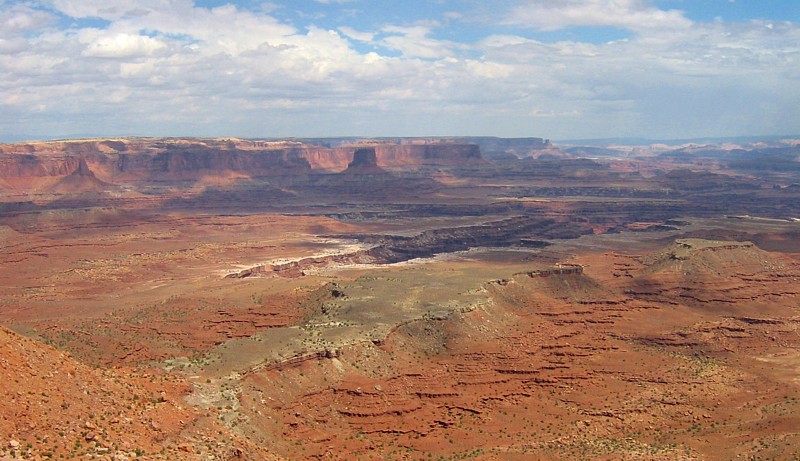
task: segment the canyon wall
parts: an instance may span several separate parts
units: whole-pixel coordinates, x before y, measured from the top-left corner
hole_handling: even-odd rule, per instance
[[[460,166],[483,161],[479,145],[462,143],[416,144],[375,143],[364,143],[360,144],[332,148],[320,147],[306,147],[301,150],[313,169],[340,171],[344,170],[354,158],[354,151],[365,148],[375,150],[377,167],[389,169],[413,169],[436,166]]]
[[[22,154],[20,155],[0,155],[0,178],[38,177],[57,176],[67,176],[79,170],[82,162],[80,157],[75,156],[63,155],[43,157],[32,154]]]
[[[214,174],[235,174],[245,177],[279,176],[305,174],[316,170],[337,172],[344,171],[354,158],[354,151],[365,148],[374,150],[377,167],[413,169],[441,166],[459,166],[482,161],[480,149],[476,144],[456,143],[425,144],[364,143],[353,146],[329,147],[310,145],[292,141],[274,142],[269,141],[166,139],[139,138],[135,139],[37,142],[0,145],[0,179],[48,177],[66,177],[80,170],[89,171],[106,182],[191,180]]]
[[[468,163],[481,162],[481,155],[479,146],[472,144],[454,144],[406,144],[402,145],[390,144],[374,145],[377,157],[378,166],[386,168],[399,167],[442,166],[461,166]]]

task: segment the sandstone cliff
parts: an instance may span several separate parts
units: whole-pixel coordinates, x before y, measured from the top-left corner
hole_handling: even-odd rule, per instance
[[[352,162],[349,163],[347,168],[343,173],[352,174],[386,174],[378,165],[377,160],[377,155],[375,149],[371,147],[365,147],[363,148],[357,148],[354,152]]]
[[[375,142],[331,148],[319,147],[307,147],[303,149],[305,157],[313,169],[318,169],[334,171],[343,171],[354,158],[354,153],[362,149],[372,149],[375,153],[377,167],[389,169],[416,169],[428,167],[443,166],[457,167],[483,161],[479,146],[465,143],[412,144],[379,143]]]
[[[251,141],[232,139],[170,139],[132,138],[134,139],[57,141],[0,145],[0,184],[5,184],[4,188],[31,189],[24,182],[33,178],[65,178],[75,174],[84,177],[95,177],[101,182],[120,184],[125,182],[172,181],[191,181],[206,177],[226,174],[246,178],[303,175],[316,170],[335,172],[343,172],[354,159],[354,153],[362,149],[367,149],[374,153],[374,165],[369,168],[412,169],[447,166],[455,167],[482,162],[479,146],[474,144],[456,143],[422,144],[368,143],[353,146],[325,147],[290,141]]]
[[[386,144],[374,145],[379,166],[388,168],[397,167],[448,166],[461,166],[482,161],[480,150],[476,144],[467,144],[446,143],[442,144],[426,144],[420,145],[408,144],[404,145]]]

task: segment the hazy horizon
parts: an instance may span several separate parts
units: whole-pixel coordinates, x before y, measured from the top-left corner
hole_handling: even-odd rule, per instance
[[[775,142],[785,140],[800,139],[800,134],[750,136],[746,135],[733,136],[661,139],[634,137],[582,138],[566,139],[551,139],[546,136],[530,136],[508,137],[488,135],[452,135],[430,136],[368,136],[352,135],[330,136],[286,136],[282,137],[266,136],[213,136],[191,135],[184,136],[174,135],[157,136],[153,135],[122,135],[108,136],[89,134],[79,134],[72,136],[54,136],[46,138],[25,137],[11,138],[0,137],[0,144],[13,144],[31,142],[51,142],[96,139],[145,139],[149,138],[194,139],[236,138],[246,140],[281,140],[346,139],[352,138],[359,139],[415,139],[438,138],[491,138],[510,139],[539,138],[547,140],[556,145],[593,145],[598,146],[625,145],[633,146],[642,145],[662,144],[675,145],[693,143],[734,143]]]

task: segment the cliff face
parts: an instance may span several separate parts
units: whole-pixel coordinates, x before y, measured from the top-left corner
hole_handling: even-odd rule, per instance
[[[397,145],[393,144],[380,144],[374,146],[377,156],[378,166],[387,168],[402,167],[447,166],[461,166],[467,164],[480,162],[482,159],[479,146],[474,144],[442,143],[444,144],[422,144],[418,145],[412,144]]]
[[[518,158],[530,156],[533,152],[548,151],[556,152],[559,150],[551,144],[550,140],[537,137],[515,138],[508,138],[477,136],[449,136],[447,137],[383,137],[379,140],[351,137],[319,138],[301,138],[299,141],[315,145],[321,145],[334,148],[356,145],[362,143],[373,143],[378,142],[389,145],[422,145],[463,144],[477,145],[484,158],[508,158],[509,155]]]
[[[190,181],[210,176],[224,176],[232,174],[245,177],[255,177],[305,174],[312,169],[302,154],[289,151],[269,152],[251,151],[178,150],[158,153],[112,154],[94,152],[83,155],[38,155],[32,154],[12,155],[0,155],[0,191],[19,193],[67,193],[94,190],[105,190],[114,185],[136,182],[149,182]]]
[[[349,163],[347,168],[343,173],[352,174],[380,174],[385,172],[378,166],[377,159],[377,155],[375,149],[371,147],[366,147],[364,148],[357,148],[353,154],[353,160]]]
[[[304,147],[301,150],[304,157],[308,162],[312,169],[319,170],[340,171],[345,169],[353,158],[353,147],[343,148],[309,147]]]
[[[4,155],[0,156],[0,178],[48,177],[51,176],[67,176],[79,170],[82,162],[80,157],[70,156],[52,156],[44,157],[31,154],[24,154],[20,155]]]
[[[58,194],[71,194],[91,192],[99,192],[109,190],[114,188],[114,186],[99,179],[96,176],[87,164],[84,158],[80,158],[77,168],[71,173],[63,177],[59,177],[55,182],[44,189],[43,192]]]
[[[439,166],[457,167],[483,161],[478,145],[461,143],[413,144],[377,143],[357,146],[323,147],[287,141],[283,142],[228,140],[162,139],[124,139],[109,140],[62,141],[0,145],[0,179],[22,184],[35,178],[64,178],[77,173],[83,176],[96,176],[99,180],[115,184],[131,181],[188,181],[210,176],[232,174],[248,178],[307,174],[313,170],[340,172],[346,170],[353,160],[355,151],[371,152],[369,159],[363,158],[355,165],[369,164],[368,169],[378,171],[382,169],[415,169]]]
[[[113,186],[97,178],[84,157],[80,156],[38,156],[30,154],[0,156],[0,192],[64,194],[109,190]]]
[[[105,182],[193,180],[206,176],[223,175],[232,173],[248,177],[305,174],[312,169],[305,155],[305,151],[289,145],[247,145],[248,150],[229,143],[215,142],[205,143],[197,142],[144,140],[128,141],[110,141],[51,142],[8,145],[0,145],[0,179],[5,179],[7,184],[14,184],[18,190],[26,189],[25,185],[30,183],[30,189],[36,189],[35,183],[48,179],[53,180],[78,176],[97,178]]]
[[[483,161],[480,150],[476,144],[454,143],[428,144],[409,144],[378,143],[359,146],[345,146],[332,148],[310,147],[303,149],[305,157],[313,169],[320,169],[334,171],[344,171],[354,159],[354,153],[362,149],[372,149],[375,153],[377,167],[391,169],[415,169],[433,166],[451,166],[455,167]]]
[[[0,144],[0,154],[26,154],[53,155],[83,155],[97,153],[104,153],[119,152],[127,150],[131,147],[135,148],[142,142],[132,142],[125,140],[70,140],[67,141],[31,142],[12,144]]]
[[[291,149],[248,151],[236,149],[220,150],[208,147],[178,147],[154,154],[120,154],[115,157],[105,156],[98,159],[109,172],[130,176],[164,180],[173,179],[191,179],[203,174],[210,174],[228,171],[240,173],[255,177],[264,176],[307,173],[312,168],[301,152]]]

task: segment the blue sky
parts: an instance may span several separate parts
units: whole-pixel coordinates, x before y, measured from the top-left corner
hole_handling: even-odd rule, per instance
[[[788,134],[800,132],[800,2],[793,0],[456,0],[385,2],[361,0],[228,0],[0,0],[0,141],[85,136],[143,135],[272,137],[277,136],[408,136],[465,135],[538,136],[557,139],[636,136],[656,138]]]

